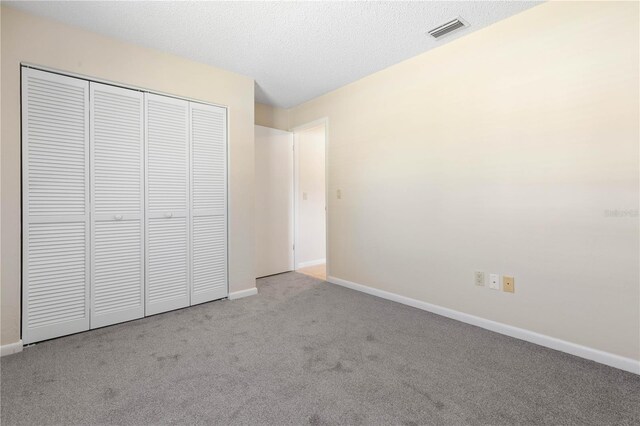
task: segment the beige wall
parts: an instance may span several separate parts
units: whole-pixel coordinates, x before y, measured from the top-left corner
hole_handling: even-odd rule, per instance
[[[289,116],[287,110],[269,105],[259,103],[255,103],[255,124],[257,125],[274,128],[287,131],[289,130],[289,124],[288,120]]]
[[[175,56],[121,42],[20,12],[3,6],[1,21],[2,94],[1,99],[1,176],[2,180],[1,229],[2,268],[1,273],[1,344],[15,343],[20,337],[20,87],[20,62],[27,62],[158,91],[229,106],[230,127],[229,138],[230,155],[229,182],[230,269],[229,274],[231,292],[255,287],[254,258],[254,83],[252,79]]]
[[[291,128],[327,116],[329,120],[329,260],[332,276],[395,293],[633,359],[640,359],[639,228],[637,213],[639,202],[638,3],[589,3],[553,2],[544,4],[363,79],[290,110]],[[515,275],[515,295],[474,286],[474,270]],[[632,216],[608,217],[606,212],[616,210]],[[336,189],[342,189],[342,200],[336,200]]]

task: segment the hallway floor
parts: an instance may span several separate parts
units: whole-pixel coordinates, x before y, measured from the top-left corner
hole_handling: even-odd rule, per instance
[[[316,265],[298,269],[296,272],[311,276],[319,279],[325,281],[327,278],[326,271],[326,264],[319,264],[321,265]]]

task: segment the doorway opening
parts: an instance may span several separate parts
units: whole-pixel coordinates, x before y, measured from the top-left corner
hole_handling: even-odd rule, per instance
[[[319,279],[326,280],[327,272],[327,212],[326,170],[327,126],[326,118],[293,129],[294,139],[294,224],[295,228],[294,257],[294,266],[296,271]]]

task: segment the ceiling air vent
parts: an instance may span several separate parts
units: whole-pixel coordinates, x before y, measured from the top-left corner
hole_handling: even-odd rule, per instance
[[[429,31],[427,33],[437,40],[451,33],[460,29],[468,26],[468,24],[460,18],[457,18],[452,20]]]

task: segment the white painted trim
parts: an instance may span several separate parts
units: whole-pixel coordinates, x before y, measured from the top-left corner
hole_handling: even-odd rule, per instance
[[[492,331],[566,353],[590,360],[616,368],[640,375],[640,361],[580,345],[531,331],[479,317],[393,293],[334,277],[328,276],[328,282],[385,299],[407,305]]]
[[[299,247],[299,201],[298,197],[299,181],[299,141],[298,143],[299,136],[296,132],[292,130],[293,140],[293,235],[294,239],[293,244],[294,249],[293,251],[294,269],[297,269],[298,261],[297,262]]]
[[[5,345],[0,346],[0,356],[4,356],[22,352],[23,348],[23,340],[18,340],[20,341],[16,342]]]
[[[234,300],[242,298],[251,296],[259,294],[258,293],[257,289],[258,288],[255,287],[248,289],[229,293],[228,299],[230,300]]]
[[[314,260],[305,262],[301,262],[297,264],[296,269],[298,269],[313,266],[324,264],[326,263],[326,259],[318,259]]]

